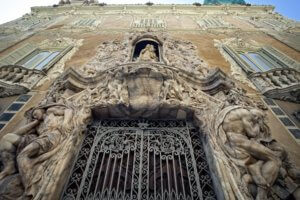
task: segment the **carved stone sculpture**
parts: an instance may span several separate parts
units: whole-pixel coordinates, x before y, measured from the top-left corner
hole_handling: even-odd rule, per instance
[[[219,71],[211,71],[197,57],[195,46],[188,42],[165,39],[162,55],[162,63],[151,62],[151,46],[140,56],[146,59],[142,62],[133,62],[126,52],[130,52],[129,42],[118,42],[102,43],[99,47],[106,47],[99,51],[90,63],[85,66],[78,72],[71,68],[52,85],[44,100],[37,106],[26,114],[30,121],[26,129],[20,130],[3,138],[0,144],[2,154],[9,155],[9,159],[1,159],[6,170],[8,165],[16,164],[16,169],[1,171],[0,188],[0,198],[12,199],[25,198],[37,200],[57,199],[63,185],[65,176],[69,171],[71,162],[82,138],[82,132],[85,128],[91,116],[91,108],[93,112],[93,117],[122,118],[160,118],[193,119],[196,125],[203,128],[204,136],[208,138],[208,145],[213,145],[212,150],[216,165],[216,177],[223,181],[222,189],[229,199],[266,199],[273,195],[278,197],[276,187],[287,191],[288,195],[293,194],[296,198],[299,191],[299,172],[288,163],[286,153],[276,142],[270,138],[270,132],[264,121],[265,116],[261,111],[255,108],[256,104]],[[191,70],[197,70],[196,74]],[[18,191],[14,195],[13,190]]]
[[[23,136],[28,135],[29,135],[34,128],[39,125],[40,121],[36,118],[35,120],[24,126],[13,133],[9,133],[4,136],[3,137],[0,141],[0,154],[2,161],[3,165],[3,169],[0,174],[0,180],[4,179],[4,178],[17,172],[15,160],[16,160],[16,156],[17,150]]]
[[[228,156],[232,163],[240,169],[240,177],[246,185],[250,192],[257,200],[268,199],[271,191],[274,191],[274,185],[284,167],[283,163],[286,159],[286,153],[282,147],[274,140],[270,138],[269,130],[264,121],[264,114],[258,109],[249,107],[233,106],[229,106],[220,113],[220,120],[218,124],[218,128],[220,139],[222,142],[221,146],[226,155]],[[299,189],[294,189],[291,193],[292,193]]]
[[[85,107],[79,108],[75,111],[72,107],[61,104],[48,104],[50,105],[40,106],[29,112],[29,116],[33,121],[24,127],[13,133],[5,135],[0,142],[0,148],[2,160],[4,167],[1,173],[0,181],[0,187],[4,187],[1,184],[7,184],[7,179],[16,173],[20,174],[18,178],[22,181],[22,187],[24,187],[24,193],[22,194],[22,198],[38,198],[42,197],[47,200],[47,195],[51,194],[51,187],[49,187],[52,178],[45,174],[53,174],[58,173],[59,168],[56,167],[64,158],[59,155],[68,154],[74,142],[74,134],[80,134],[73,128],[86,124],[91,115],[90,109]],[[47,194],[40,194],[41,190],[49,192]],[[4,191],[0,196],[2,196],[8,191]],[[58,156],[56,152],[61,152]],[[17,163],[13,163],[16,158]],[[12,179],[12,181],[16,181],[16,179]],[[60,177],[58,174],[56,178]]]
[[[158,61],[158,59],[155,53],[155,50],[153,45],[147,44],[145,48],[140,52],[139,59],[141,61],[154,61],[154,62]]]

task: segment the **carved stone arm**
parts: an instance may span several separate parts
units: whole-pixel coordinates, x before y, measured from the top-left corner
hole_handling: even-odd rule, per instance
[[[23,135],[24,135],[40,124],[40,121],[39,120],[35,120],[31,122],[21,128],[14,132],[14,134],[22,136]]]

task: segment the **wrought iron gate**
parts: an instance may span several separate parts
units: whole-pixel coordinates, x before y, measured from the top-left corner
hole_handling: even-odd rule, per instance
[[[116,199],[124,199],[129,200],[133,199],[170,200],[180,199],[185,200],[216,199],[204,150],[203,149],[199,132],[187,122],[178,120],[103,120],[99,121],[95,121],[89,128],[78,155],[68,182],[62,195],[62,199],[66,200],[81,199],[93,199],[97,200]]]

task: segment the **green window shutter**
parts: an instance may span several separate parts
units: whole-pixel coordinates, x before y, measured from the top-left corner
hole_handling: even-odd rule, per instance
[[[7,65],[13,65],[17,63],[24,58],[34,51],[34,50],[38,48],[36,47],[35,46],[30,44],[27,44],[17,49],[6,56],[0,60],[0,66]]]

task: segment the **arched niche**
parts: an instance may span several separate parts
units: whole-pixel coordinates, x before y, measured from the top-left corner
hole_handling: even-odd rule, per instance
[[[155,54],[157,58],[156,62],[161,62],[162,60],[162,43],[158,40],[151,37],[149,37],[145,36],[145,37],[138,39],[133,42],[133,46],[132,50],[131,61],[133,61],[134,62],[140,60],[138,59],[143,49],[145,49],[147,45],[149,45],[153,46]]]

